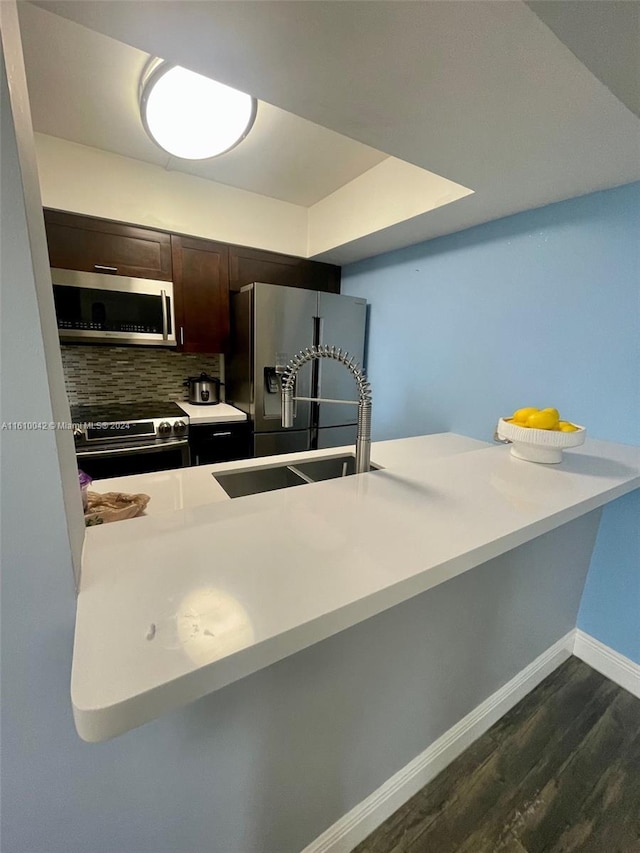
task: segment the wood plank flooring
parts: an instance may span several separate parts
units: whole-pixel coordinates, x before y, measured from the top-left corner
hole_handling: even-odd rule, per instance
[[[640,701],[573,656],[535,689],[428,785],[410,800],[355,849],[354,853],[579,853],[640,853]]]

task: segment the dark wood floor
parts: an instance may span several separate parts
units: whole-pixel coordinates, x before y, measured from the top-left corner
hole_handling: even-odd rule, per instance
[[[640,701],[573,656],[355,849],[355,853],[569,853],[640,853]]]

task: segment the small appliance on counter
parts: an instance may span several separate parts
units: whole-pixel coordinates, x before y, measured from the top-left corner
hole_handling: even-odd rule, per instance
[[[143,401],[138,403],[79,405],[71,408],[75,446],[79,467],[94,480],[187,467],[190,463],[189,442],[189,418],[176,403],[163,401]]]
[[[195,405],[214,405],[220,403],[220,386],[224,384],[219,378],[211,376],[204,372],[198,376],[190,377],[185,380],[183,384],[188,388],[188,402]]]

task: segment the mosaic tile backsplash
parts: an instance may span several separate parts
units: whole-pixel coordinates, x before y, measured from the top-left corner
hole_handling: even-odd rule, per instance
[[[112,347],[77,345],[62,345],[61,349],[66,388],[70,405],[137,402],[143,400],[187,400],[187,390],[182,384],[187,377],[197,375],[204,371],[213,376],[220,376],[221,357],[217,355],[184,354],[168,350],[137,347]]]

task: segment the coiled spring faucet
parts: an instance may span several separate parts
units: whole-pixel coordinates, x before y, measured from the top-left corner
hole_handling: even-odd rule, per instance
[[[368,472],[370,468],[371,422],[372,393],[370,385],[362,368],[356,359],[335,346],[320,345],[306,348],[297,353],[288,363],[282,372],[282,424],[286,429],[294,425],[294,401],[298,400],[311,402],[346,403],[358,406],[358,419],[356,449],[356,473]],[[294,397],[293,392],[296,375],[301,367],[312,360],[323,358],[333,359],[344,365],[352,374],[356,382],[358,391],[358,401],[352,401],[321,398]]]

